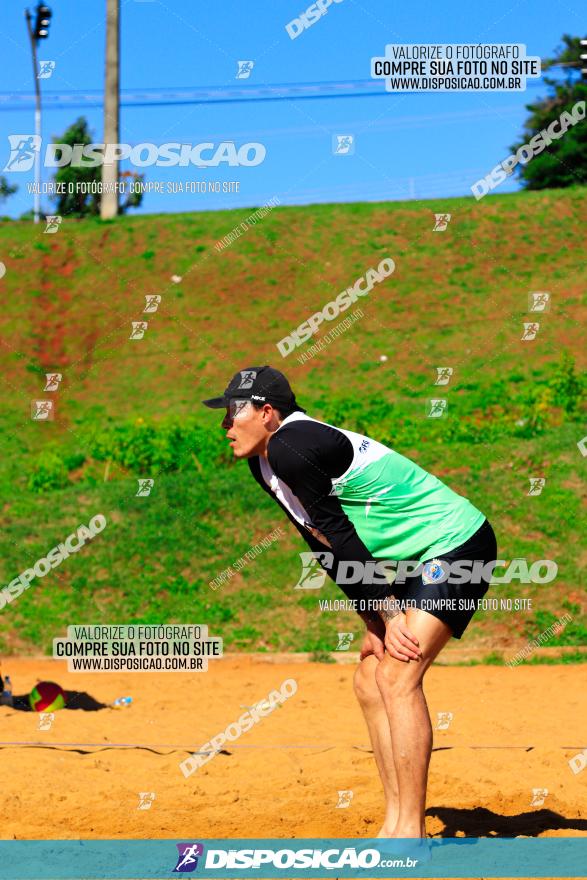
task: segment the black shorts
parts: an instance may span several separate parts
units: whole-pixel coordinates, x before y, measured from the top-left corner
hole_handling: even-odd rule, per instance
[[[451,628],[453,637],[460,639],[475,612],[478,600],[483,598],[489,587],[490,580],[482,580],[478,583],[451,583],[451,577],[437,583],[424,581],[422,572],[405,578],[405,584],[394,584],[393,595],[398,600],[411,600],[410,605],[426,611],[444,622]],[[433,558],[438,561],[454,562],[460,560],[468,560],[486,563],[496,560],[497,548],[495,534],[487,518],[480,527],[466,542],[450,551]],[[458,574],[457,579],[462,579]]]

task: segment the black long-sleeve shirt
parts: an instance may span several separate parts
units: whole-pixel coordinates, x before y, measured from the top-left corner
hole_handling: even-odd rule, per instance
[[[291,492],[299,502],[304,510],[299,511],[301,522],[293,515],[271,487],[271,476],[265,467],[269,482],[269,486],[263,474],[263,465],[258,456],[249,459],[250,470],[261,487],[277,501],[332,579],[337,582],[338,563],[354,560],[363,564],[376,561],[357,533],[355,527],[344,511],[338,497],[332,493],[332,479],[342,476],[353,462],[353,447],[348,438],[334,427],[316,421],[304,420],[284,424],[269,440],[267,461],[273,473]],[[367,589],[361,584],[338,584],[349,598],[377,598],[389,595],[392,588],[387,584],[370,585]],[[322,554],[328,550],[334,555],[334,566],[324,566]],[[318,535],[327,540],[327,545]]]

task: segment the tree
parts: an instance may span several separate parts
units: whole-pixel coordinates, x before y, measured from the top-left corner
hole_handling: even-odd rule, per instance
[[[4,176],[0,176],[0,202],[4,201],[11,195],[15,193],[19,188],[15,185],[10,185],[7,180]]]
[[[565,72],[564,81],[544,76],[544,82],[550,92],[547,97],[525,107],[532,114],[526,121],[522,140],[510,148],[513,154],[535,136],[547,129],[551,123],[557,122],[563,111],[569,112],[578,102],[587,101],[587,81],[576,78],[576,70],[582,68],[580,38],[565,34],[562,38],[563,43],[555,51],[555,57],[543,61],[543,68],[548,69],[554,66],[561,66]],[[562,188],[587,182],[587,125],[583,120],[576,124],[570,125],[562,136],[552,142],[525,164],[518,165],[521,177],[526,189]],[[585,105],[583,105],[583,119],[585,115]],[[555,130],[560,131],[557,123]]]
[[[57,170],[55,177],[58,192],[52,199],[57,202],[56,213],[63,216],[85,216],[99,213],[100,197],[98,191],[101,174],[99,166],[91,164],[89,159],[81,158],[81,164],[71,165],[65,165]],[[78,144],[85,145],[94,143],[85,117],[79,117],[65,132],[62,136],[53,138],[53,143],[63,143],[72,146]]]
[[[56,204],[56,213],[63,216],[81,217],[100,214],[102,170],[100,165],[94,165],[91,159],[81,156],[74,165],[68,164],[58,169],[55,175],[55,182],[61,185],[57,189],[63,191],[51,197]],[[85,117],[79,117],[66,131],[64,135],[53,139],[53,143],[63,143],[71,146],[95,143]],[[142,201],[141,191],[128,195],[120,209],[122,213],[132,207],[138,207]],[[125,172],[120,175],[127,189],[129,180],[142,181],[145,177],[135,172]]]

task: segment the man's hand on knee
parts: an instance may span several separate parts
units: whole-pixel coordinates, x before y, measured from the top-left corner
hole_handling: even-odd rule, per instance
[[[360,661],[372,654],[376,656],[378,660],[382,660],[384,656],[385,651],[383,634],[378,634],[368,629],[364,637],[360,657]]]
[[[385,649],[384,643],[385,635],[385,625],[377,613],[371,612],[372,613],[364,612],[359,614],[366,624],[367,630],[364,637],[360,658],[361,660],[372,654],[376,656],[379,660],[383,660]]]
[[[385,628],[385,636],[384,641],[385,647],[389,654],[395,659],[405,662],[412,660],[419,660],[422,655],[422,652],[419,647],[419,642],[407,626],[406,617],[404,613],[400,612],[386,623]]]

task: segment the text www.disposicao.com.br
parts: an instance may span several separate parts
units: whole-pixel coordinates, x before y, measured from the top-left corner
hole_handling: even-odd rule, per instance
[[[117,658],[97,657],[95,658],[70,658],[70,663],[74,671],[100,671],[123,670],[145,671],[156,670],[191,670],[202,669],[202,657],[123,657]]]

